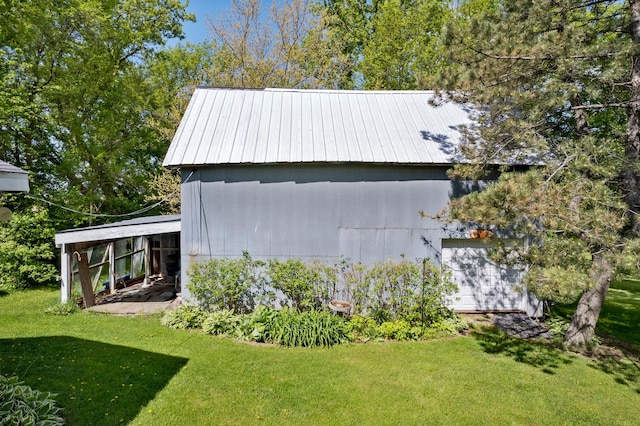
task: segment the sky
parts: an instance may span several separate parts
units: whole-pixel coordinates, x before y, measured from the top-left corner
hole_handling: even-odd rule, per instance
[[[186,42],[197,43],[203,41],[210,35],[206,25],[207,17],[210,16],[217,20],[222,13],[231,9],[232,0],[190,0],[187,9],[190,13],[195,13],[197,22],[187,22],[183,24],[183,28],[186,38],[180,42],[184,43]],[[262,2],[265,8],[271,4],[271,0],[263,0]],[[175,39],[171,44],[178,42]]]
[[[186,38],[182,42],[198,43],[205,40],[209,34],[206,24],[206,20],[207,16],[212,16],[214,19],[226,10],[230,10],[231,6],[231,0],[190,0],[187,9],[189,12],[196,15],[196,22],[187,22],[183,24],[183,28]]]

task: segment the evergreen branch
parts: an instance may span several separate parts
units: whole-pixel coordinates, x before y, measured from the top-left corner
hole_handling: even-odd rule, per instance
[[[632,102],[620,102],[620,103],[598,104],[594,104],[582,105],[572,106],[571,109],[576,110],[594,109],[611,108],[626,107],[630,106],[634,103]]]

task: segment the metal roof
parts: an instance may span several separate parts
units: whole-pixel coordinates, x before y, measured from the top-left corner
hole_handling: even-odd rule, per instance
[[[323,90],[200,88],[196,89],[169,148],[163,164],[167,166],[188,166],[226,164],[303,163],[317,162],[348,163],[449,164],[457,160],[457,147],[461,139],[460,126],[473,124],[473,108],[447,101],[438,106],[433,105],[434,93],[429,91],[345,91]]]
[[[180,232],[181,228],[181,214],[175,214],[173,215],[165,215],[144,217],[127,220],[109,224],[93,226],[65,230],[55,233],[55,241],[56,245],[75,243],[113,240],[130,237],[152,235],[176,232]]]
[[[15,166],[0,160],[0,192],[6,191],[7,192],[29,192],[29,184],[27,172]]]

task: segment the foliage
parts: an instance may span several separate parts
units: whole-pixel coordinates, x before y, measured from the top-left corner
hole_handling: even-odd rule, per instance
[[[45,313],[58,316],[65,316],[74,314],[78,313],[82,311],[78,305],[75,301],[69,300],[70,301],[57,303],[46,308]]]
[[[190,269],[190,290],[203,308],[218,310],[230,309],[235,313],[250,313],[257,298],[263,305],[274,301],[273,290],[282,292],[285,298],[280,303],[301,310],[322,309],[339,293],[343,293],[353,306],[352,314],[369,314],[379,323],[389,320],[401,319],[422,327],[451,316],[451,312],[447,305],[458,288],[451,282],[448,273],[444,272],[427,260],[415,262],[404,259],[366,266],[359,263],[351,263],[344,259],[337,265],[329,265],[316,259],[306,263],[298,258],[272,259],[265,263],[253,260],[246,251],[241,259],[215,259],[202,263],[194,263]]]
[[[507,253],[529,266],[527,285],[542,297],[568,300],[577,292],[582,294],[565,339],[568,344],[579,345],[590,342],[610,282],[617,272],[637,269],[637,263],[628,260],[638,257],[640,183],[640,70],[637,66],[640,28],[630,22],[638,22],[640,9],[638,1],[523,1],[496,2],[483,13],[452,21],[445,36],[449,61],[457,65],[444,71],[441,82],[454,98],[477,105],[478,128],[465,130],[466,141],[459,149],[465,160],[452,175],[466,179],[476,179],[499,167],[503,174],[484,191],[452,201],[449,218],[482,227],[494,227],[514,236],[527,236],[529,243]],[[522,164],[536,165],[525,169],[496,166]]]
[[[372,318],[366,317],[362,315],[355,315],[351,317],[347,323],[348,330],[353,340],[366,342],[372,339],[377,339],[381,338],[395,340],[418,340],[435,338],[455,335],[465,330],[468,326],[465,320],[455,313],[451,313],[423,327],[411,324],[407,321],[402,319],[390,321],[386,321],[379,324]]]
[[[426,259],[420,262],[413,262],[402,258],[399,262],[390,260],[384,263],[377,263],[367,268],[360,265],[343,265],[342,271],[345,276],[345,280],[355,302],[355,312],[371,315],[379,323],[390,320],[399,319],[408,321],[413,325],[427,325],[449,315],[450,311],[446,306],[450,299],[457,290],[457,286],[451,282],[447,273],[442,271]]]
[[[240,259],[212,259],[206,262],[192,264],[188,272],[189,278],[189,289],[204,309],[228,309],[236,313],[250,313],[255,305],[255,297],[258,293],[258,289],[262,288],[259,267],[263,264],[258,261],[254,261],[246,251]]]
[[[208,312],[198,306],[186,304],[182,304],[174,310],[166,311],[161,320],[162,325],[171,328],[180,330],[200,328],[203,326],[203,323],[207,317]]]
[[[0,376],[0,423],[4,425],[17,425],[48,426],[65,425],[64,419],[60,415],[60,409],[57,404],[53,399],[56,396],[49,393],[44,393],[33,389],[22,382],[16,377],[10,377]]]
[[[23,212],[15,212],[9,222],[0,224],[0,289],[7,290],[21,290],[27,288],[54,284],[58,276],[55,265],[56,261],[56,256],[53,245],[53,241],[55,232],[52,221],[49,217],[47,210],[35,206],[32,210]]]
[[[318,347],[331,346],[342,343],[347,342],[349,339],[343,319],[326,311],[321,311],[313,310],[305,312],[301,312],[295,309],[283,308],[273,319],[268,335],[268,341],[281,345],[295,347],[299,346],[304,347]]]
[[[166,144],[149,122],[153,88],[144,75],[144,65],[167,38],[182,37],[182,21],[193,18],[179,0],[169,0],[104,2],[100,0],[64,0],[59,2],[4,2],[0,5],[7,29],[0,34],[0,54],[2,58],[2,92],[6,94],[0,104],[0,125],[4,130],[0,139],[0,157],[30,172],[32,192],[67,207],[94,213],[119,213],[138,209],[146,189],[145,179],[157,168]]]
[[[372,318],[359,314],[351,316],[346,324],[348,332],[352,335],[353,340],[365,342],[369,340],[379,338],[380,334],[378,330],[378,324]]]
[[[448,1],[436,0],[405,1],[401,0],[379,0],[368,2],[356,0],[325,0],[322,5],[329,18],[330,35],[340,42],[344,54],[348,56],[352,65],[348,72],[353,85],[367,89],[408,90],[431,86],[432,76],[445,66],[444,58],[440,42],[440,32],[451,13]]]
[[[333,81],[340,78],[345,59],[335,46],[336,42],[326,37],[325,17],[313,10],[310,0],[290,0],[272,3],[268,11],[263,11],[261,0],[238,0],[233,2],[231,10],[218,20],[209,19],[208,24],[212,35],[214,55],[209,71],[217,86],[253,88],[275,87],[298,88],[333,87]]]
[[[239,320],[239,316],[233,313],[233,311],[224,308],[223,310],[215,311],[208,313],[202,324],[203,331],[208,334],[219,335],[231,335],[235,333]]]
[[[317,260],[311,263],[306,263],[297,258],[291,258],[284,261],[277,259],[271,259],[268,263],[267,273],[269,282],[272,287],[283,292],[295,309],[304,310],[321,307],[329,302],[329,288],[335,289],[337,277],[336,269],[322,264]]]
[[[245,314],[240,316],[235,335],[241,339],[259,342],[267,341],[274,320],[280,313],[271,308],[260,304],[251,314]]]

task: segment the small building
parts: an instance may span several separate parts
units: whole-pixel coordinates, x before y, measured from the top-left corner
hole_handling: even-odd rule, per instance
[[[347,91],[269,89],[260,90],[207,88],[196,88],[163,163],[166,167],[180,167],[182,176],[181,253],[183,296],[188,297],[188,278],[186,271],[190,264],[214,258],[236,257],[247,251],[255,258],[292,257],[338,261],[342,257],[369,264],[403,256],[410,259],[427,258],[450,269],[460,289],[458,299],[451,304],[457,311],[524,311],[531,315],[537,310],[537,300],[520,286],[522,271],[494,264],[487,256],[488,245],[460,226],[448,226],[434,218],[452,199],[479,188],[477,182],[462,182],[450,180],[446,171],[459,159],[457,150],[463,126],[473,126],[473,108],[446,102],[436,106],[434,93],[426,91]]]
[[[0,160],[0,193],[7,192],[29,192],[30,188],[29,187],[28,175],[26,171]]]
[[[180,215],[164,215],[131,219],[109,224],[85,227],[61,231],[55,234],[55,242],[61,251],[61,301],[65,302],[71,298],[74,284],[82,284],[82,292],[87,306],[91,306],[94,293],[102,292],[115,293],[117,284],[139,281],[143,286],[149,284],[151,278],[160,278],[165,281],[178,283],[176,277],[179,272],[179,263]]]

